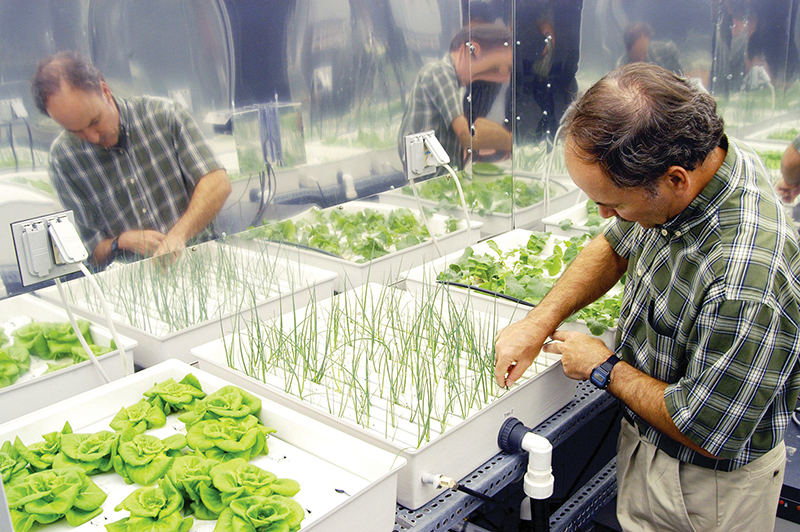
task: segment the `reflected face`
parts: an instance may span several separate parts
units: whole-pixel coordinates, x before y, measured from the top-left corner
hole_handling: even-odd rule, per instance
[[[60,90],[47,100],[47,110],[49,115],[66,130],[87,141],[105,148],[109,148],[117,144],[119,139],[119,114],[110,90],[104,82],[102,86],[101,94],[74,89],[62,81]]]
[[[629,52],[629,56],[632,61],[639,62],[645,62],[647,59],[650,44],[650,40],[647,36],[642,36],[636,41]]]
[[[636,222],[645,228],[649,228],[666,223],[672,216],[666,197],[660,182],[658,193],[654,196],[642,188],[632,188],[628,189],[615,186],[611,181],[602,171],[599,164],[589,164],[579,157],[577,149],[568,136],[565,146],[565,162],[569,175],[578,187],[592,200],[598,205],[599,214],[604,218],[615,216],[627,221]]]
[[[481,80],[500,83],[510,81],[511,75],[513,56],[511,46],[497,48],[490,50],[484,50],[470,57],[471,81]]]

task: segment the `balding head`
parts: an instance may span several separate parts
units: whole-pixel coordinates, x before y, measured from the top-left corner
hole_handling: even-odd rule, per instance
[[[48,115],[47,106],[49,99],[60,90],[63,82],[74,89],[91,93],[102,94],[102,86],[104,79],[99,70],[93,66],[89,59],[74,51],[62,51],[41,60],[37,65],[37,69],[32,81],[32,94],[36,107],[44,114]]]

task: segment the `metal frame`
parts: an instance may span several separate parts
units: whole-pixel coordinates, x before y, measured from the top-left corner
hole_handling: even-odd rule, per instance
[[[414,512],[397,504],[394,532],[441,532],[450,528],[459,521],[463,520],[484,503],[480,500],[462,492],[446,491]],[[617,400],[609,394],[596,388],[587,382],[579,383],[574,400],[532,430],[546,438],[555,446],[564,441],[590,420],[613,404]],[[576,530],[595,510],[616,493],[616,478],[613,473],[615,462],[598,473],[579,493],[580,499],[569,501],[551,517],[550,530],[567,531]],[[511,454],[501,452],[459,481],[461,484],[489,496],[494,495],[517,479],[527,467],[527,453]]]

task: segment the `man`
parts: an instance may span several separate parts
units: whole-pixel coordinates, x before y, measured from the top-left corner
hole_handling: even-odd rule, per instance
[[[484,118],[479,118],[470,126],[462,106],[461,88],[476,80],[506,82],[510,80],[512,57],[511,34],[506,26],[495,24],[478,24],[462,28],[451,41],[450,52],[441,60],[426,64],[418,73],[407,101],[399,132],[398,143],[400,154],[403,159],[404,136],[432,129],[451,159],[451,165],[461,168],[464,162],[464,154],[471,150],[492,149],[510,151],[512,145],[511,132],[501,125]]]
[[[170,101],[149,97],[126,99],[115,97],[101,74],[86,58],[75,52],[67,51],[50,56],[39,63],[32,84],[33,97],[39,110],[52,118],[65,129],[52,144],[50,152],[50,178],[64,207],[73,210],[83,239],[95,265],[104,266],[118,254],[126,252],[147,256],[179,253],[188,240],[205,231],[222,207],[231,190],[228,176],[213,154],[194,121],[185,109]]]
[[[617,455],[618,517],[624,530],[770,530],[773,526],[785,465],[784,434],[800,391],[800,308],[800,257],[796,238],[752,150],[726,138],[713,98],[697,86],[654,64],[635,63],[613,71],[586,92],[567,112],[564,125],[566,166],[574,182],[598,205],[601,216],[617,218],[582,251],[545,299],[522,320],[501,331],[496,342],[496,379],[501,386],[514,383],[538,354],[548,336],[554,340],[543,351],[561,354],[564,373],[573,379],[588,379],[621,399],[624,409]],[[600,340],[577,332],[554,332],[564,319],[611,288],[627,272],[614,354]]]
[[[672,41],[652,41],[653,33],[652,27],[647,22],[636,22],[628,27],[625,32],[623,38],[626,52],[617,60],[617,67],[634,62],[647,62],[654,63],[678,74],[682,74],[683,70],[680,59],[680,52],[676,44]]]
[[[776,190],[783,201],[790,204],[800,193],[800,134],[793,139],[782,155],[780,169],[781,173],[781,177],[775,185]]]

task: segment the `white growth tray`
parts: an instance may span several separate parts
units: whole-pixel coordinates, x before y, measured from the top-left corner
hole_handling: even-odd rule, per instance
[[[47,362],[35,356],[31,356],[31,368],[13,384],[0,389],[0,423],[7,421],[41,408],[48,406],[106,383],[92,362],[88,360],[45,374],[48,367]],[[11,339],[13,330],[28,324],[32,321],[43,322],[69,322],[66,311],[29,294],[23,294],[0,301],[0,325],[4,330],[6,335]],[[120,336],[124,357],[117,351],[96,357],[111,380],[122,378],[127,373],[133,373],[133,351],[138,342],[124,336]],[[111,335],[108,329],[93,322],[90,326],[90,332],[95,344],[106,347],[111,345]]]
[[[263,397],[262,409],[259,417],[264,425],[278,430],[268,438],[269,454],[252,459],[251,463],[284,478],[296,479],[302,488],[294,498],[307,510],[300,530],[327,532],[387,532],[394,524],[397,475],[405,463],[405,459],[393,455]],[[206,393],[211,393],[231,383],[175,360],[167,361],[115,382],[100,387],[0,426],[0,441],[13,440],[17,435],[27,445],[40,441],[42,434],[61,430],[67,420],[75,433],[91,433],[101,430],[109,430],[108,425],[120,408],[137,403],[154,384],[172,378],[179,382],[188,372],[197,377]],[[139,485],[126,485],[114,471],[90,477],[108,496],[103,506],[104,513],[78,528],[72,528],[63,520],[48,526],[47,531],[105,532],[104,525],[129,515],[127,511],[115,512],[113,508]],[[174,414],[168,417],[167,426],[146,431],[162,439],[177,432],[185,433],[185,427]],[[217,522],[194,519],[193,532],[211,532]]]
[[[548,202],[544,200],[524,207],[516,207],[513,214],[505,212],[496,212],[489,214],[480,214],[475,208],[470,215],[473,221],[481,222],[481,238],[506,232],[516,227],[539,230],[543,227],[542,220],[547,215],[569,207],[574,204],[581,192],[567,176],[559,176],[550,179],[551,195]],[[409,193],[411,184],[402,189],[385,192],[379,195],[381,203],[403,206],[410,208],[419,208],[414,195]],[[420,202],[424,208],[436,211],[442,206],[434,200],[420,198]],[[463,207],[459,204],[442,212],[458,217],[464,217]],[[541,182],[541,178],[532,178],[528,176],[516,176],[515,179]],[[425,182],[419,182],[416,186],[423,187]]]
[[[603,222],[600,226],[591,226],[587,225],[588,218],[587,201],[583,201],[578,204],[564,210],[543,218],[544,231],[552,233],[553,235],[569,237],[600,232],[607,222]],[[568,227],[562,230],[562,223],[568,220],[573,223]]]
[[[496,312],[499,316],[512,322],[522,319],[533,307],[503,298],[456,286],[450,286],[449,290],[453,298],[462,301],[471,301],[474,308],[487,312]],[[426,264],[412,269],[403,275],[406,289],[414,294],[430,290],[430,284],[437,284],[437,276],[462,257],[464,249]],[[471,246],[476,255],[497,256],[496,252],[490,248],[487,242],[492,240],[503,252],[526,246],[532,232],[524,229],[516,229]],[[591,334],[585,323],[577,319],[577,321],[563,323],[559,329],[574,330],[588,334]],[[612,327],[599,336],[609,348],[613,348],[617,327]],[[540,254],[542,258],[552,256],[555,239],[564,239],[569,237],[551,236],[545,248]],[[614,287],[612,291],[619,294],[619,287]]]
[[[405,458],[409,464],[399,473],[397,501],[411,510],[418,508],[443,491],[421,481],[424,474],[440,474],[460,479],[498,453],[497,434],[505,418],[513,416],[534,427],[573,399],[577,383],[564,376],[559,357],[542,353],[516,385],[507,391],[494,385],[492,348],[495,331],[509,322],[452,302],[444,289],[423,297],[400,290],[372,284],[338,295],[295,313],[243,330],[192,350],[201,368]],[[282,346],[301,345],[304,354],[279,353],[266,338],[276,338],[276,330],[284,332]],[[465,348],[472,342],[476,349]]]
[[[476,242],[480,235],[481,222],[472,221],[469,229],[465,221],[459,220],[457,229],[451,233],[446,232],[447,217],[438,214],[428,217],[431,230],[436,236],[436,244],[429,240],[404,249],[391,252],[386,255],[363,262],[352,260],[309,248],[299,247],[287,243],[271,242],[256,238],[252,240],[236,239],[238,243],[250,249],[271,248],[285,248],[286,252],[307,264],[311,264],[338,273],[338,279],[334,290],[338,292],[370,282],[389,284],[394,281],[400,272]],[[374,202],[354,201],[331,207],[350,213],[362,212],[366,209],[371,209],[387,216],[394,210],[395,206]],[[295,221],[307,219],[313,220],[312,213],[303,213],[291,219]],[[408,205],[409,209],[422,221],[416,206]]]
[[[307,303],[311,294],[321,298],[332,294],[337,276],[332,272],[292,260],[288,253],[277,253],[275,249],[256,251],[217,242],[208,242],[185,249],[175,264],[164,269],[156,259],[148,259],[111,268],[95,276],[103,289],[116,327],[139,342],[135,361],[138,366],[147,367],[171,357],[191,363],[190,348],[219,337],[230,330],[238,320],[249,315],[254,310],[263,317],[277,315]],[[75,312],[96,320],[105,319],[99,298],[86,279],[80,278],[64,284],[68,299]],[[42,297],[60,304],[58,293],[53,286],[39,291]]]

